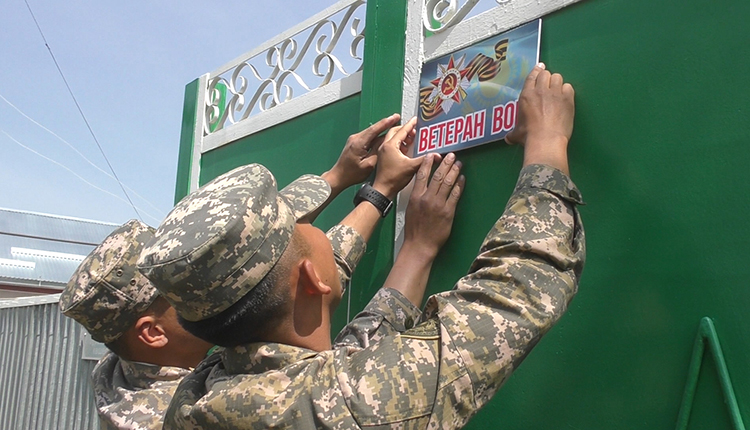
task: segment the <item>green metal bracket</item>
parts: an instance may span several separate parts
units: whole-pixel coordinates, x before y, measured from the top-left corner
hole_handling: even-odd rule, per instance
[[[694,347],[683,398],[678,417],[676,430],[686,430],[691,413],[701,367],[706,346],[710,348],[716,367],[724,398],[735,430],[746,430],[740,412],[724,357],[715,327],[711,318],[703,317],[700,323]]]

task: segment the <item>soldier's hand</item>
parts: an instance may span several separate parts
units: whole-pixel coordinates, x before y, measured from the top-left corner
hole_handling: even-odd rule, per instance
[[[519,98],[516,126],[505,138],[507,143],[525,145],[524,154],[524,165],[535,164],[546,164],[568,173],[567,154],[567,146],[572,134],[575,114],[574,93],[573,87],[568,83],[564,83],[563,78],[560,74],[552,74],[546,70],[543,63],[539,63],[531,72],[527,78]]]
[[[385,142],[379,147],[377,170],[373,187],[391,200],[409,183],[418,169],[424,157],[411,158],[407,155],[415,137],[416,116],[402,126],[393,127],[385,136]]]
[[[424,157],[416,176],[414,185],[406,211],[404,231],[404,244],[411,242],[419,245],[419,248],[426,252],[428,257],[434,258],[449,236],[452,228],[456,207],[465,185],[465,177],[460,174],[461,162],[456,160],[454,153],[449,153],[442,161],[430,180],[430,172],[434,162],[440,161],[440,156],[436,154],[430,154]]]
[[[349,137],[336,163],[329,171],[322,175],[329,183],[333,189],[343,189],[366,180],[376,166],[378,150],[385,139],[380,134],[397,124],[400,119],[400,115],[395,114],[382,119],[364,130]]]

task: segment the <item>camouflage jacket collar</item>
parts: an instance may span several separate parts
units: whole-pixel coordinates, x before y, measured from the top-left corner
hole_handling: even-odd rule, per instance
[[[132,386],[136,388],[149,389],[154,382],[167,381],[178,381],[185,376],[190,373],[191,369],[186,369],[178,367],[164,366],[140,362],[131,361],[120,359],[120,364],[125,380]]]
[[[271,370],[283,368],[292,364],[304,361],[319,354],[318,352],[304,348],[284,344],[274,343],[253,343],[230,348],[228,348],[223,352],[222,361],[226,370],[230,374],[259,374]]]

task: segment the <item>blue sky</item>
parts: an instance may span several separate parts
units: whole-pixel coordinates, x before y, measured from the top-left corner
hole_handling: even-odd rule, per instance
[[[125,2],[27,0],[91,126],[121,181],[141,196],[131,195],[145,222],[155,226],[172,207],[184,89],[186,84],[333,4],[333,0],[299,0],[199,2],[191,0],[171,3],[136,0]],[[120,223],[136,216],[115,181],[87,162],[59,138],[66,141],[100,168],[108,172],[107,165],[79,114],[58,72],[23,0],[4,1],[0,21],[0,96],[0,135],[0,207]],[[89,185],[64,168],[22,147],[19,143],[72,170],[94,186]],[[18,110],[59,136],[55,137],[22,115]]]

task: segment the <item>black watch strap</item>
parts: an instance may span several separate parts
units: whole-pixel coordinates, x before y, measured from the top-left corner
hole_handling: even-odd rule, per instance
[[[356,194],[354,198],[354,205],[356,206],[363,201],[368,201],[376,207],[380,213],[381,217],[385,217],[390,211],[393,205],[392,201],[375,189],[369,184],[365,183]]]

